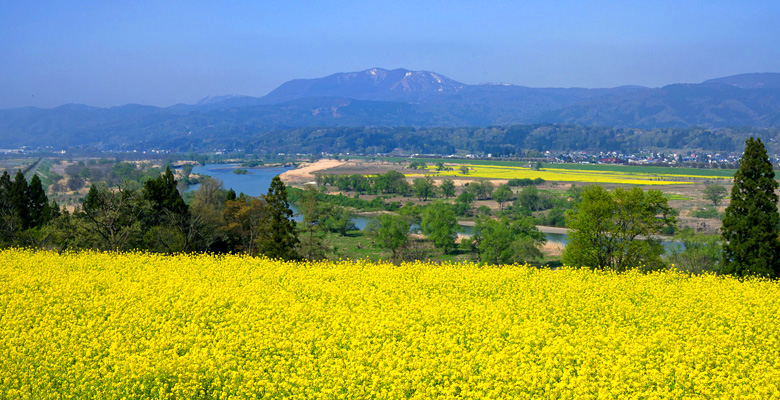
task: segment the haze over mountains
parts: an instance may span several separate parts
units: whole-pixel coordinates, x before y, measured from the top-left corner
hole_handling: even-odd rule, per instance
[[[162,136],[188,138],[252,136],[273,130],[301,127],[370,126],[445,127],[551,123],[650,129],[657,128],[700,126],[712,128],[737,126],[780,127],[780,73],[747,74],[709,80],[699,84],[675,84],[659,88],[632,86],[603,89],[561,88],[534,88],[504,84],[467,85],[435,72],[373,68],[365,71],[335,74],[318,79],[299,79],[286,82],[263,97],[235,96],[211,96],[191,105],[181,104],[164,108],[136,105],[102,108],[79,105],[66,105],[50,109],[30,107],[0,110],[0,147],[39,146],[43,144],[59,147],[90,145],[110,147],[156,141]]]

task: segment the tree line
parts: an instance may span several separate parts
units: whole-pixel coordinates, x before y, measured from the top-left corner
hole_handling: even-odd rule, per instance
[[[266,196],[253,197],[223,189],[220,181],[204,179],[188,205],[183,201],[170,167],[163,174],[145,181],[140,189],[94,183],[79,206],[69,211],[48,200],[37,174],[28,182],[20,170],[13,179],[6,171],[0,178],[0,238],[2,246],[29,246],[53,249],[91,249],[117,251],[139,249],[164,253],[189,252],[237,252],[286,259],[325,259],[329,250],[322,239],[327,231],[344,235],[354,227],[351,213],[344,207],[320,201],[321,192],[312,186],[298,195],[304,221],[298,226],[294,220],[285,185],[275,176]],[[778,184],[762,140],[750,138],[747,142],[724,218],[720,242],[695,240],[685,232],[681,238],[686,247],[664,259],[664,248],[658,235],[676,224],[675,214],[660,191],[618,188],[609,191],[598,185],[570,189],[566,201],[570,206],[563,216],[571,231],[563,256],[564,264],[622,271],[637,268],[650,271],[667,267],[676,260],[698,268],[686,268],[692,272],[713,271],[741,276],[780,277],[780,215],[778,211]],[[536,222],[528,213],[541,202],[536,186],[526,186],[511,206],[494,216],[488,214],[476,215],[474,235],[457,243],[459,204],[481,196],[495,198],[509,185],[494,189],[490,181],[472,182],[453,204],[436,200],[423,206],[406,204],[395,213],[383,214],[366,228],[370,237],[398,260],[416,254],[409,247],[410,226],[417,225],[435,247],[446,255],[458,249],[472,252],[482,263],[501,264],[537,259],[544,237],[535,226]],[[724,196],[723,190],[717,188],[706,193],[715,204]],[[384,178],[388,188],[401,179]]]
[[[91,249],[112,251],[143,250],[165,253],[190,252],[243,252],[251,255],[264,254],[270,257],[288,259],[297,258],[297,232],[287,198],[285,186],[278,177],[274,178],[267,194],[260,197],[252,197],[222,188],[222,183],[212,179],[204,179],[189,204],[185,203],[177,187],[177,183],[169,167],[154,179],[147,179],[139,190],[122,184],[110,186],[103,182],[92,184],[82,202],[71,212],[48,200],[37,175],[33,176],[28,184],[20,170],[12,181],[7,171],[0,179],[0,233],[3,246],[30,246],[60,250],[71,249]]]
[[[430,154],[453,154],[458,151],[476,154],[491,154],[496,157],[524,157],[530,152],[558,151],[614,151],[633,154],[641,149],[700,150],[727,152],[737,152],[741,150],[746,139],[759,133],[763,136],[775,140],[769,142],[771,153],[780,153],[780,128],[729,128],[709,129],[701,127],[647,129],[583,126],[564,124],[532,124],[503,126],[446,128],[380,127],[325,127],[276,130],[247,138],[233,139],[220,138],[218,142],[204,142],[200,146],[211,146],[219,142],[219,148],[224,148],[228,139],[230,147],[260,153],[271,150],[277,152],[319,154],[325,153],[388,154],[399,149],[407,153]]]
[[[676,267],[695,273],[715,272],[743,277],[758,276],[773,278],[780,277],[780,214],[778,210],[778,183],[765,147],[760,139],[749,138],[734,179],[730,203],[726,208],[719,240],[713,237],[697,239],[690,230],[681,232],[682,249],[673,249],[668,260],[663,260],[664,248],[658,235],[676,223],[675,215],[660,191],[652,190],[645,192],[636,187],[629,189],[617,188],[610,192],[600,186],[588,186],[581,192],[581,199],[566,215],[567,224],[571,229],[568,243],[563,253],[564,264],[622,271],[636,268],[649,271],[668,267],[668,261],[679,263]],[[710,185],[703,195],[717,205],[725,195],[725,188]]]

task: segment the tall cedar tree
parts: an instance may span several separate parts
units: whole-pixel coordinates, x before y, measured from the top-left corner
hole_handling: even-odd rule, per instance
[[[143,194],[144,200],[149,201],[154,211],[154,217],[158,220],[152,222],[157,225],[168,212],[181,217],[187,215],[187,205],[183,200],[177,188],[177,183],[169,166],[167,167],[165,173],[154,179],[149,180],[144,183],[144,187]]]
[[[267,224],[259,239],[259,251],[270,258],[278,258],[286,260],[300,259],[297,250],[299,243],[297,235],[296,222],[292,219],[293,213],[290,207],[287,199],[286,188],[279,176],[275,176],[272,181],[267,194],[265,197],[267,214],[266,212]]]
[[[10,192],[10,201],[13,211],[14,216],[19,223],[19,227],[23,230],[28,229],[30,224],[29,211],[29,207],[27,199],[28,193],[28,185],[23,173],[19,169],[11,185]]]
[[[775,192],[779,187],[765,148],[760,139],[751,138],[746,141],[746,148],[740,163],[740,169],[735,173],[730,205],[726,209],[721,232],[723,240],[723,258],[722,273],[740,276],[759,275],[769,277],[780,277],[780,215],[777,208],[778,197]]]
[[[47,224],[53,215],[40,179],[37,174],[34,174],[30,181],[27,191],[28,207],[28,214],[30,227],[39,227]]]
[[[11,201],[11,195],[12,181],[10,175],[5,170],[0,178],[0,245],[7,245],[13,242],[15,233],[20,228],[17,228],[17,223],[13,205]]]

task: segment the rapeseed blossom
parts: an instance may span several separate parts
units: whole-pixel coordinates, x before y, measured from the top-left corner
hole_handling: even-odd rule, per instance
[[[723,179],[716,177],[681,173],[677,174],[671,174],[636,172],[581,170],[546,167],[540,171],[524,167],[501,165],[476,165],[462,164],[470,169],[468,175],[464,175],[457,171],[437,171],[429,165],[425,173],[441,176],[452,176],[493,179],[518,179],[527,178],[531,179],[540,178],[549,181],[598,183],[616,184],[661,185],[694,184],[696,180],[707,179]],[[407,174],[408,177],[417,177],[425,174]]]
[[[117,399],[256,398],[329,399],[346,398],[754,398],[780,398],[780,288],[777,282],[758,279],[745,281],[708,275],[691,277],[672,271],[648,274],[632,272],[622,274],[570,268],[547,270],[525,266],[481,267],[471,264],[430,264],[419,262],[396,265],[358,261],[297,263],[242,256],[190,255],[163,256],[144,253],[50,252],[13,249],[0,252],[0,399],[86,398]]]

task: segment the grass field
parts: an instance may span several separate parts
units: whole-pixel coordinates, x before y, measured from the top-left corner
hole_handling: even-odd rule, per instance
[[[780,398],[778,354],[780,350],[780,284],[764,280],[741,281],[709,275],[690,277],[673,272],[615,274],[565,268],[554,270],[515,266],[480,268],[470,264],[379,264],[360,262],[289,263],[239,256],[66,253],[0,250],[0,399],[96,398],[107,399],[138,398],[273,398],[304,399],[367,398],[557,398]]]

